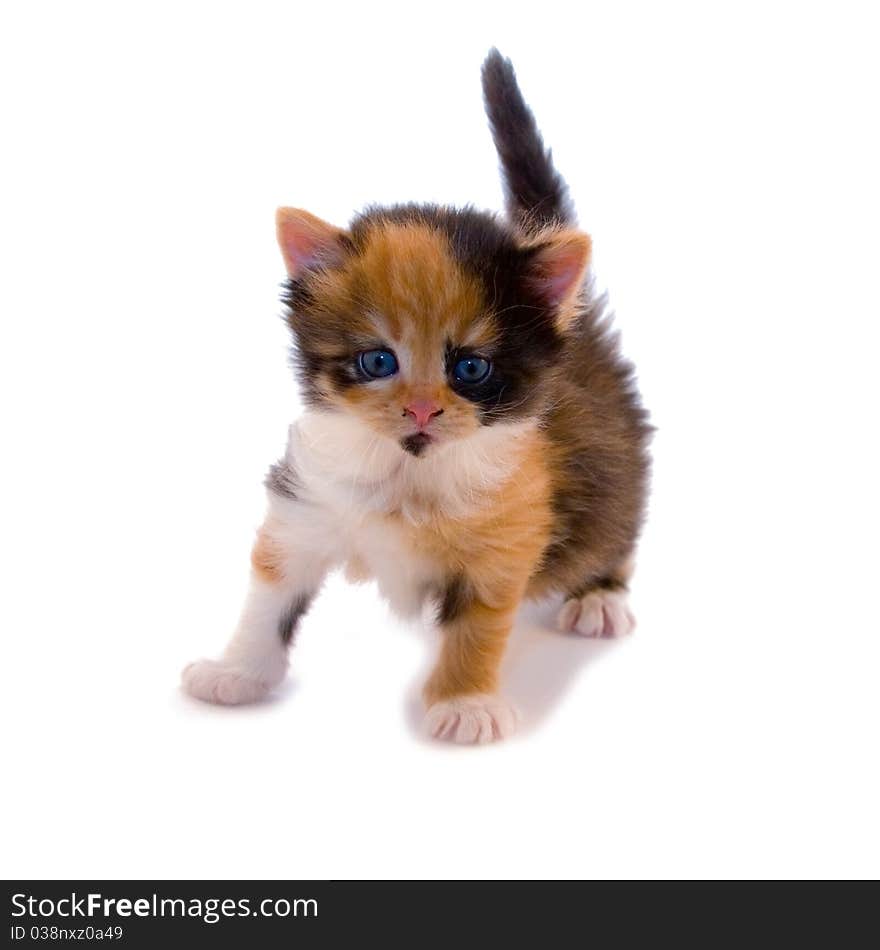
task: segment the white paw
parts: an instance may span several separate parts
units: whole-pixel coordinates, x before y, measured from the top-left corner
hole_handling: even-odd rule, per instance
[[[427,710],[426,721],[427,731],[433,738],[450,740],[464,744],[484,743],[507,737],[515,731],[517,718],[514,708],[505,700],[497,696],[479,694],[452,698],[435,703]]]
[[[251,703],[264,698],[275,684],[262,678],[252,672],[225,662],[209,660],[201,660],[190,664],[184,670],[182,676],[182,685],[189,694],[200,700],[217,704],[232,705]]]
[[[583,636],[593,638],[610,638],[624,636],[632,632],[635,626],[635,619],[627,604],[627,592],[622,590],[613,591],[600,589],[592,592],[579,599],[575,598],[568,600],[561,609],[557,619],[560,629],[575,632]]]

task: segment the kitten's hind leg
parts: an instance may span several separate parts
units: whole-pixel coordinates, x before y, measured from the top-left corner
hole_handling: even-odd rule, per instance
[[[303,550],[296,540],[295,525],[271,514],[260,530],[252,555],[252,570],[250,590],[235,632],[220,660],[199,660],[186,667],[182,675],[183,688],[191,695],[203,701],[227,705],[250,703],[262,699],[284,679],[288,666],[288,649],[299,621],[306,611],[326,572],[327,563],[317,552]]]
[[[587,582],[568,596],[557,616],[557,623],[560,629],[567,632],[574,632],[589,638],[611,638],[625,636],[635,629],[635,618],[628,605],[628,591],[626,582],[632,571],[631,564],[626,565],[594,581]]]

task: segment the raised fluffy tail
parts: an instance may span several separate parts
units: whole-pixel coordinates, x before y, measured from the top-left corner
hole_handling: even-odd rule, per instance
[[[546,149],[532,113],[522,97],[511,62],[493,47],[482,66],[482,82],[485,106],[495,144],[501,163],[508,216],[526,233],[533,233],[553,224],[575,224],[575,215],[565,182],[554,168],[550,151]]]

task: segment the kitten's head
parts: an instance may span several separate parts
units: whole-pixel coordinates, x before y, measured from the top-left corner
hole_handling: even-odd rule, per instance
[[[345,232],[299,209],[281,209],[278,214],[278,237],[289,275],[285,296],[289,324],[296,340],[295,361],[308,402],[316,407],[349,413],[414,456],[429,457],[431,446],[467,436],[483,426],[537,416],[543,408],[563,344],[564,335],[573,318],[590,250],[589,237],[573,229],[553,229],[525,239],[487,214],[430,207],[405,206],[367,211]]]

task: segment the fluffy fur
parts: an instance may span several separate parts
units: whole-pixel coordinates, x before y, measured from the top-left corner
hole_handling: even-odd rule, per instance
[[[291,430],[287,452],[267,476],[269,510],[254,547],[252,589],[238,628],[222,660],[194,663],[183,673],[187,690],[201,699],[224,703],[251,702],[278,685],[287,667],[287,646],[328,570],[343,565],[351,578],[373,577],[396,611],[415,615],[427,600],[435,602],[443,649],[424,690],[430,734],[467,743],[499,738],[511,732],[516,718],[497,693],[499,665],[517,607],[524,597],[562,593],[561,627],[590,637],[626,634],[634,623],[624,597],[645,502],[648,428],[628,364],[622,360],[588,278],[590,239],[577,229],[567,192],[518,89],[511,65],[493,50],[482,69],[485,101],[506,185],[508,220],[475,211],[419,205],[367,209],[344,231],[298,209],[280,209],[277,234],[289,275],[284,298],[294,345],[294,365],[309,408]],[[398,372],[376,379],[365,370],[361,355],[376,350],[393,353]],[[470,383],[456,370],[463,358],[489,361],[486,378]]]

